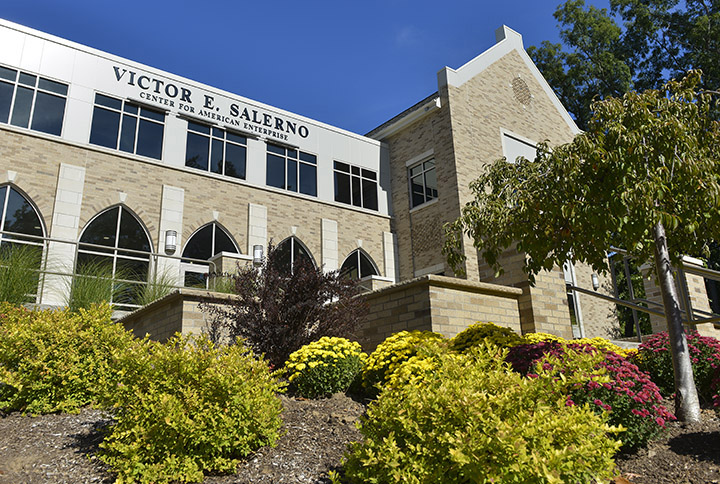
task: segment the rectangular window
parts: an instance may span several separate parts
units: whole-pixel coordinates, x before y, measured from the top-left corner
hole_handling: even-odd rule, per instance
[[[96,93],[90,137],[89,143],[161,160],[164,131],[165,114],[161,112],[127,101],[114,98]]]
[[[240,179],[246,179],[247,138],[222,129],[188,121],[188,127],[186,149],[186,166]]]
[[[267,185],[312,196],[317,196],[317,159],[315,155],[269,143],[267,143],[267,176],[266,181]]]
[[[376,172],[344,163],[335,161],[334,166],[335,201],[373,210],[378,210],[377,180],[377,176]]]
[[[437,181],[434,158],[411,166],[408,171],[409,175],[410,193],[410,202],[411,208],[418,206],[438,197]]]
[[[55,135],[61,135],[67,97],[68,85],[31,74],[0,66],[0,122]]]

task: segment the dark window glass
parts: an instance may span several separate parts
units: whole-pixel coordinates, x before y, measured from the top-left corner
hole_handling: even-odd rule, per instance
[[[239,253],[239,250],[229,236],[219,226],[215,225],[215,241],[214,254],[219,254],[217,253],[224,252]]]
[[[101,214],[94,219],[90,223],[84,231],[80,241],[85,243],[112,247],[116,247],[117,220],[120,208],[116,207]],[[86,250],[97,251],[97,248],[88,248]]]
[[[126,102],[124,107],[124,111],[131,114],[136,115],[138,114],[139,108],[137,105]]]
[[[296,158],[298,157],[297,150],[287,148],[287,156],[290,158],[298,159]]]
[[[122,121],[122,126],[120,143],[119,148],[120,150],[132,153],[135,153],[135,139],[137,124],[137,119],[136,117],[124,115]]]
[[[123,210],[120,219],[120,227],[119,238],[117,246],[120,248],[125,248],[142,251],[150,252],[150,244],[147,236],[142,226],[136,218],[127,210]],[[132,254],[133,257],[140,257],[136,254]]]
[[[350,175],[345,173],[337,172],[337,170],[334,174],[335,178],[335,201],[343,203],[350,204],[351,202]]]
[[[437,182],[437,178],[434,160],[429,160],[425,162],[414,166],[409,169],[411,200],[411,208],[429,201],[438,197]]]
[[[340,269],[340,275],[347,278],[354,279],[359,279],[357,252],[353,252],[343,263]]]
[[[341,276],[353,279],[357,279],[379,274],[374,265],[368,256],[359,249],[352,252],[343,263],[340,270]]]
[[[425,172],[425,178],[426,200],[437,198],[438,194],[437,187],[437,183],[436,172],[434,168]]]
[[[16,91],[16,95],[11,122],[12,125],[27,128],[29,124],[31,110],[33,99],[34,90],[23,87],[18,87]]]
[[[371,180],[362,179],[362,190],[363,204],[364,208],[375,210],[379,209],[378,208],[377,187],[376,182]]]
[[[154,120],[162,122],[164,122],[165,118],[165,114],[161,112],[159,112],[145,108],[141,108],[140,115],[143,117]]]
[[[209,135],[210,131],[210,127],[206,125],[204,125],[197,123],[192,122],[188,122],[188,129],[194,131]]]
[[[352,174],[355,175],[359,176],[360,174],[360,168],[358,167],[353,166],[352,169]]]
[[[370,170],[362,169],[362,176],[363,178],[367,178],[372,180],[376,180],[376,173]]]
[[[117,145],[118,130],[120,119],[120,113],[107,110],[96,106],[94,109],[92,125],[89,143],[115,149]]]
[[[43,235],[42,225],[38,215],[30,203],[18,192],[14,189],[10,188],[3,227],[4,231],[40,236]],[[0,200],[4,202],[5,199],[3,190]]]
[[[267,154],[267,185],[279,188],[285,188],[285,158],[270,154]],[[272,145],[268,145],[269,148]]]
[[[267,151],[270,152],[282,155],[285,155],[285,148],[275,145],[268,143],[267,146]]]
[[[317,162],[316,156],[308,153],[300,152],[300,160],[313,164],[316,164]]]
[[[119,110],[121,110],[122,106],[122,102],[121,100],[102,95],[103,94],[96,94],[95,99],[95,104],[104,106]]]
[[[350,173],[350,166],[347,164],[335,161],[334,164],[334,169],[340,171],[346,172]]]
[[[67,85],[62,84],[57,82],[42,78],[40,78],[38,86],[41,89],[53,92],[60,95],[65,96],[67,95],[67,91],[68,89]]]
[[[277,246],[274,253],[273,262],[277,270],[287,274],[291,273],[292,267],[292,238],[286,240]]]
[[[137,154],[157,159],[161,159],[162,155],[162,146],[164,130],[164,125],[141,119],[138,131]]]
[[[209,138],[204,136],[199,135],[192,133],[188,133],[186,149],[186,166],[199,169],[206,170],[208,169]]]
[[[245,179],[246,173],[246,149],[244,146],[240,146],[228,143],[226,146],[225,171],[225,175],[241,179]]]
[[[35,87],[36,85],[37,80],[37,76],[21,72],[20,75],[18,82],[21,84],[23,84],[31,87]]]
[[[59,136],[61,133],[64,115],[66,98],[61,97],[41,92],[38,92],[36,97],[35,106],[31,129]]]
[[[297,184],[297,162],[293,160],[288,160],[287,165],[287,182],[286,189],[292,191],[297,192],[298,189]]]
[[[306,265],[309,267],[314,267],[313,263],[312,258],[307,250],[297,240],[293,239],[293,267],[297,267],[299,265]]]
[[[210,224],[197,231],[188,241],[184,250],[182,256],[194,259],[208,260],[212,255],[212,247],[213,225]]]
[[[223,174],[223,146],[224,144],[222,140],[214,139],[212,140],[211,161],[211,171],[219,174]]]
[[[9,116],[13,93],[14,91],[14,86],[0,81],[0,122],[5,123],[9,120]]]
[[[361,206],[361,185],[360,178],[352,177],[352,204],[355,206]]]
[[[411,179],[412,206],[414,207],[421,204],[425,202],[425,197],[423,183],[423,176],[419,175]]]
[[[194,288],[206,288],[206,278],[204,274],[190,271],[186,271],[184,278],[184,286]]]
[[[3,67],[0,67],[0,78],[9,80],[14,82],[16,80],[17,76],[17,71],[15,70]]]
[[[358,255],[360,266],[360,277],[362,278],[367,277],[373,275],[378,275],[376,270],[374,266],[368,257],[362,252],[358,250]]]
[[[317,167],[313,165],[309,165],[301,162],[300,167],[300,192],[307,195],[316,196],[317,194]]]
[[[241,144],[245,145],[247,142],[247,138],[243,136],[238,135],[228,132],[227,135],[227,140],[232,142]]]

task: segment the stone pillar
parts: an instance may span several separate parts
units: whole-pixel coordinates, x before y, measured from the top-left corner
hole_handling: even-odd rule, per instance
[[[324,272],[330,272],[339,269],[338,235],[338,226],[337,221],[323,218],[321,221],[321,229],[322,247],[321,249],[322,265]]]
[[[184,202],[184,189],[167,185],[163,185],[158,240],[158,254],[180,255],[182,246],[182,237]],[[173,276],[178,286],[182,286],[183,282],[180,278],[180,260],[163,257],[159,257],[155,268],[156,274],[162,275],[167,274]],[[174,252],[169,252],[165,246],[166,240],[166,232],[170,230],[175,231],[177,235],[176,248]]]
[[[265,253],[267,250],[267,207],[258,204],[248,203],[248,241],[247,254],[253,254],[253,245],[262,245]]]
[[[383,232],[383,244],[384,266],[385,277],[395,282],[398,280],[399,274],[399,269],[398,260],[396,256],[398,252],[398,245],[397,236],[391,232]]]

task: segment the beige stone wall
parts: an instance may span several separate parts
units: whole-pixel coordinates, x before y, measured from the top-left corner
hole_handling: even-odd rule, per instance
[[[363,326],[362,339],[364,348],[369,352],[390,335],[403,331],[421,330],[438,332],[448,337],[452,337],[477,321],[492,322],[520,332],[520,321],[518,309],[518,298],[523,291],[517,289],[441,276],[427,275],[373,292],[366,295],[370,307],[370,311]]]
[[[242,253],[247,253],[248,203],[267,206],[268,240],[273,239],[275,245],[294,233],[309,249],[318,265],[322,262],[321,219],[337,220],[338,227],[338,250],[341,264],[347,255],[358,247],[358,239],[362,239],[362,247],[385,275],[383,248],[383,232],[390,232],[390,218],[301,197],[250,186],[230,179],[187,169],[178,169],[136,157],[89,146],[85,147],[31,133],[21,133],[10,127],[0,126],[0,183],[7,179],[7,169],[18,173],[14,183],[37,205],[49,234],[60,162],[86,168],[85,184],[80,217],[80,233],[88,222],[101,211],[120,202],[122,191],[125,205],[137,215],[148,230],[154,250],[158,250],[161,199],[163,184],[184,189],[183,231],[178,234],[178,255],[191,234],[203,225],[214,221],[214,211],[218,214],[217,221],[224,226],[236,241]]]
[[[586,337],[590,338],[597,337],[610,338],[613,334],[613,330],[618,327],[614,304],[598,298],[585,294],[579,293],[578,296],[583,321],[583,325]],[[609,296],[613,296],[612,281],[609,273],[605,274],[595,272],[589,265],[575,263],[576,285],[585,289],[593,290],[592,281],[592,274],[597,273],[600,285],[596,292],[603,295]]]

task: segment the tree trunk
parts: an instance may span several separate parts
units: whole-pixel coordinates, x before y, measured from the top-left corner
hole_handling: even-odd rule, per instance
[[[665,310],[674,372],[675,393],[675,413],[679,420],[685,422],[700,422],[700,407],[691,364],[687,341],[682,322],[678,296],[673,278],[664,226],[660,221],[653,227],[655,243],[655,259],[656,269]]]

